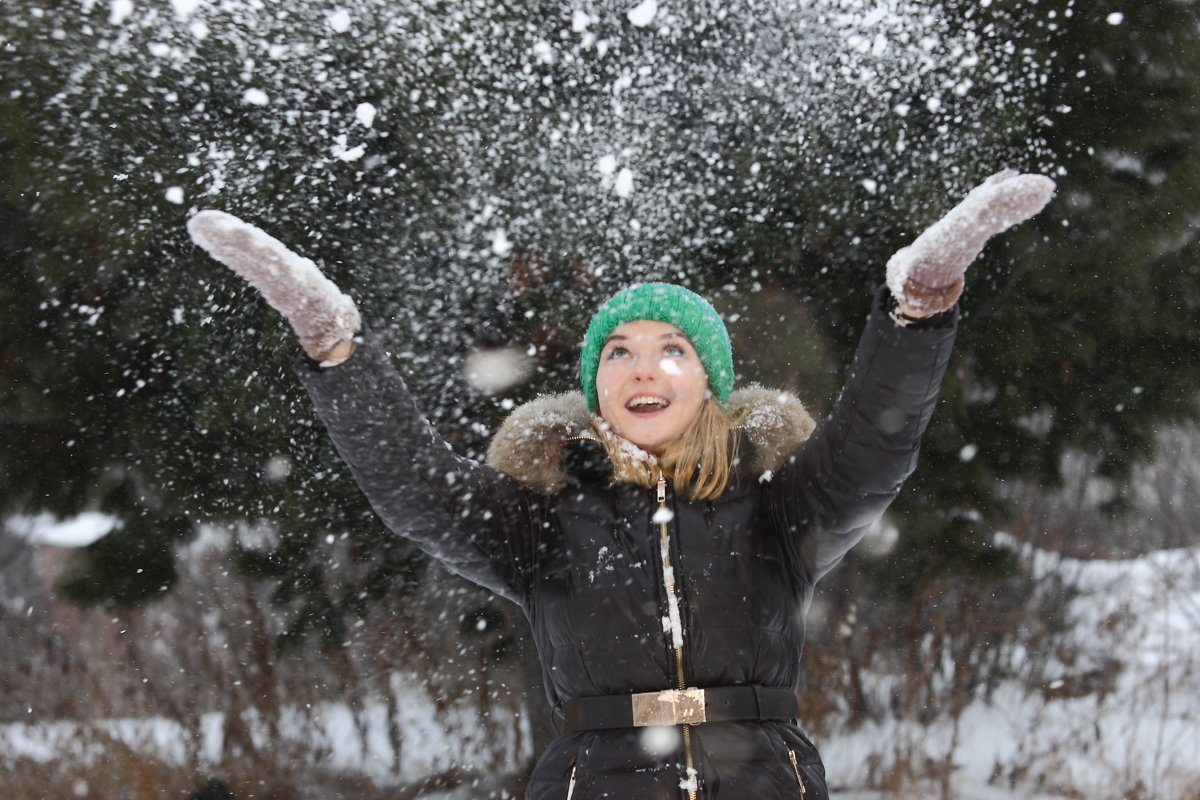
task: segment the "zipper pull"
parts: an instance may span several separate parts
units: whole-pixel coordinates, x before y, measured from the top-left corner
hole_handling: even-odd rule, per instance
[[[803,780],[798,763],[798,760],[795,752],[791,747],[787,747],[788,751],[789,759],[793,768],[797,782],[801,799],[807,796],[807,789]]]
[[[571,800],[575,791],[576,781],[576,774],[577,764],[573,764],[570,775],[566,798],[566,800]]]
[[[660,474],[657,483],[657,502],[661,505],[665,504],[666,498],[666,482],[664,477]]]

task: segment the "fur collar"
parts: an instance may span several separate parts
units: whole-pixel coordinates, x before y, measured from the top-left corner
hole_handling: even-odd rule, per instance
[[[570,466],[567,451],[570,442],[587,436],[591,417],[582,394],[574,393],[542,396],[519,407],[505,420],[493,438],[487,454],[487,463],[529,488],[546,495],[553,494],[566,485],[574,471]],[[732,392],[728,404],[730,408],[747,410],[742,430],[750,446],[747,460],[752,474],[778,470],[792,451],[809,437],[816,424],[800,401],[789,393],[753,385]]]

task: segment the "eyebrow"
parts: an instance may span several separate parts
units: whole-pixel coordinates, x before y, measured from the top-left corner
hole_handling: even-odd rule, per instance
[[[673,338],[681,338],[687,341],[687,337],[681,332],[670,332],[660,335],[659,341]],[[604,340],[603,344],[606,345],[612,341],[625,341],[629,339],[628,336],[617,334],[611,334]]]

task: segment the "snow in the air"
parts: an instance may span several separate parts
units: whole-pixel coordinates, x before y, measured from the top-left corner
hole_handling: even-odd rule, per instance
[[[191,16],[201,4],[202,0],[171,0],[171,5],[176,15],[185,19]]]
[[[490,236],[490,248],[493,253],[499,256],[503,256],[507,255],[512,251],[513,245],[506,231],[501,228],[493,231]]]
[[[32,516],[19,516],[8,519],[7,524],[10,529],[37,544],[68,548],[88,546],[118,527],[119,521],[112,516],[98,512],[84,512],[73,517],[61,520],[48,513],[44,513]]]
[[[676,360],[669,358],[662,358],[658,363],[659,369],[666,374],[678,376],[683,374],[683,371]]]
[[[642,730],[639,737],[641,745],[646,751],[652,754],[666,754],[672,752],[678,747],[680,740],[680,735],[677,728],[673,726],[650,726]]]
[[[327,22],[330,28],[337,33],[344,33],[350,30],[353,21],[350,12],[345,9],[338,9],[328,17]]]
[[[473,351],[464,359],[463,370],[465,377],[472,386],[486,394],[497,394],[521,383],[528,377],[535,363],[527,351],[516,347],[502,347],[490,349]]]
[[[109,22],[113,25],[121,25],[127,21],[134,11],[134,3],[130,0],[113,0],[110,4],[110,9]]]
[[[269,96],[266,92],[258,88],[252,87],[245,90],[243,94],[243,100],[247,105],[261,106],[265,106],[269,104],[270,100]]]
[[[331,150],[334,157],[344,162],[355,162],[362,158],[366,152],[366,144],[362,143],[352,146],[347,146],[346,135],[339,135],[335,140],[334,144]]]
[[[645,27],[650,25],[658,11],[658,5],[656,0],[641,0],[643,1],[628,11],[627,17],[631,24],[638,27]]]
[[[364,101],[355,107],[355,118],[364,128],[372,128],[374,124],[377,113],[376,107],[372,104]]]
[[[634,188],[634,176],[633,171],[628,168],[621,168],[617,173],[614,182],[614,192],[618,197],[627,198],[633,194]]]

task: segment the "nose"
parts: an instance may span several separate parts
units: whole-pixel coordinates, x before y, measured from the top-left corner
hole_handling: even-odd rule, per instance
[[[657,379],[660,375],[661,371],[658,360],[652,357],[639,357],[634,360],[633,379],[640,381],[649,381]]]

